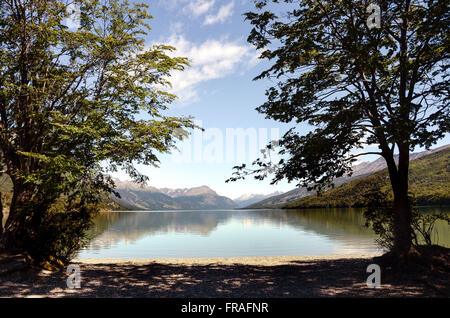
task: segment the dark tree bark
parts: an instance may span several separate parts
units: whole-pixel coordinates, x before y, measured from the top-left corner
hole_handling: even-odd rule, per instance
[[[398,179],[397,187],[394,191],[394,214],[395,212],[394,227],[395,241],[394,250],[401,255],[406,254],[409,252],[411,245],[411,236],[412,232],[411,223],[411,203],[408,196],[409,166],[409,145],[401,145],[399,148]]]
[[[385,157],[387,164],[394,197],[393,207],[394,219],[394,245],[393,252],[398,255],[401,256],[407,255],[410,251],[412,243],[412,229],[411,225],[412,215],[411,203],[408,194],[408,182],[409,160],[409,145],[399,145],[399,155],[398,166],[395,162],[393,154],[387,158]]]
[[[407,193],[405,195],[405,190],[406,186],[400,184],[397,190],[400,194],[394,195],[394,202],[393,206],[394,212],[394,235],[395,239],[394,244],[394,251],[397,255],[402,256],[406,255],[410,252],[411,246],[411,236],[412,232],[411,223],[411,208],[409,200]]]
[[[20,180],[13,180],[13,194],[10,207],[8,218],[5,225],[1,239],[3,246],[14,249],[19,248],[23,248],[23,243],[21,239],[21,232],[25,225],[25,221],[27,217],[24,212],[24,209],[27,203],[32,199],[33,189],[26,185]]]

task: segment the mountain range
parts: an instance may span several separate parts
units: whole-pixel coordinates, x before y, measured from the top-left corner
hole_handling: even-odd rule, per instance
[[[234,201],[226,197],[219,195],[209,187],[205,186],[190,188],[178,189],[158,188],[140,185],[130,181],[122,181],[115,179],[116,191],[121,197],[113,196],[112,200],[124,208],[134,210],[140,209],[145,210],[172,210],[176,209],[191,210],[220,209],[231,209],[239,207]]]
[[[316,193],[313,191],[309,191],[305,188],[299,187],[285,193],[279,192],[268,194],[245,194],[233,200],[224,196],[218,195],[214,190],[207,186],[202,186],[190,188],[168,189],[170,188],[157,188],[149,186],[144,187],[130,181],[125,181],[115,180],[116,184],[116,191],[120,194],[120,198],[116,197],[112,198],[114,202],[124,208],[134,210],[138,209],[147,210],[172,210],[177,209],[192,210],[248,208],[248,209],[275,208],[282,208],[288,206],[292,206],[292,203]],[[335,187],[339,187],[345,184],[353,182],[356,180],[368,177],[386,168],[383,157],[371,162],[362,162],[354,166],[352,175],[335,179],[334,182]],[[450,145],[446,145],[435,149],[410,154],[410,160],[415,160],[441,151],[450,147]],[[397,156],[394,160],[398,160]]]
[[[245,194],[233,200],[229,198],[219,195],[208,186],[202,186],[190,188],[180,188],[176,189],[164,188],[157,188],[149,186],[142,186],[131,181],[121,181],[115,178],[116,190],[121,197],[113,196],[112,200],[123,208],[133,210],[139,209],[146,210],[172,210],[176,209],[193,210],[218,209],[228,209],[241,208],[260,201],[266,198],[282,194],[282,192],[276,192],[269,194]]]
[[[103,205],[105,210],[129,209],[134,210],[172,210],[176,209],[195,210],[244,208],[254,209],[267,208],[303,207],[323,204],[310,196],[315,193],[309,191],[305,188],[299,187],[285,193],[277,192],[270,194],[245,194],[233,200],[224,196],[220,196],[208,186],[174,189],[143,186],[130,181],[121,181],[115,178],[116,190],[121,197],[105,198]],[[417,192],[420,204],[432,204],[450,198],[448,180],[442,180],[450,177],[449,172],[450,163],[448,157],[450,145],[446,145],[435,149],[410,154],[412,162],[410,176],[411,187]],[[377,173],[385,169],[386,165],[383,158],[370,162],[363,162],[353,167],[353,175],[336,179],[334,183],[337,190],[328,190],[328,203],[322,203],[328,206],[335,205],[349,205],[348,200],[352,201],[351,197],[359,192],[353,187],[362,188],[365,180],[375,180]],[[3,173],[0,177],[0,191],[3,196],[5,209],[9,206],[12,195],[12,184],[10,178]],[[336,199],[337,193],[342,197],[349,198],[343,201]],[[309,199],[300,202],[305,196]],[[418,161],[419,158],[429,158]],[[361,182],[357,182],[361,178]]]
[[[282,208],[290,204],[290,203],[311,195],[315,193],[315,191],[309,191],[305,188],[299,187],[280,195],[271,197],[245,207],[246,208],[254,209],[269,208]],[[383,157],[371,162],[363,162],[353,167],[353,172],[351,176],[334,179],[334,185],[338,187],[346,183],[351,182],[357,179],[363,178],[382,170],[386,168],[386,164]],[[437,148],[410,154],[410,160],[418,159],[441,151],[450,147],[450,144]],[[395,156],[396,163],[398,160],[398,156]]]
[[[283,192],[278,191],[270,194],[246,194],[242,195],[239,197],[234,199],[234,200],[240,208],[248,206],[261,201],[265,199],[283,194]]]
[[[429,152],[427,155],[418,157],[410,162],[409,175],[409,193],[413,195],[415,206],[441,206],[450,204],[450,148],[446,147],[435,151]],[[319,196],[314,194],[294,201],[287,204],[282,208],[293,208],[297,209],[302,208],[361,207],[366,205],[366,192],[375,186],[388,193],[391,199],[393,198],[389,177],[387,169],[383,169],[368,176],[351,181],[340,186],[326,191]]]
[[[371,162],[363,162],[353,167],[353,172],[352,176],[368,175],[381,170],[387,167],[385,159],[381,157],[376,160]],[[410,155],[410,161],[414,160],[433,153],[438,152],[447,148],[450,147],[450,145],[445,145],[440,147],[420,152],[412,153]],[[398,164],[398,155],[394,155],[394,159]]]

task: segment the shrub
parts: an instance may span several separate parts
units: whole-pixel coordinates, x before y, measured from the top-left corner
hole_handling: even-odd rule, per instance
[[[394,219],[393,202],[389,198],[389,193],[376,187],[368,190],[365,194],[366,206],[364,213],[366,219],[365,226],[372,228],[379,237],[376,241],[383,249],[392,250],[394,243]],[[429,214],[422,214],[417,208],[413,206],[414,201],[414,197],[410,195],[410,203],[412,206],[412,221],[411,219],[412,234],[411,241],[416,248],[424,244],[429,246],[433,245],[432,236],[436,222],[439,220],[446,221],[450,226],[450,219],[445,213]]]
[[[47,264],[45,267],[60,267],[68,264],[76,254],[88,241],[86,234],[93,222],[94,217],[98,211],[98,205],[86,204],[79,202],[59,202],[43,212],[43,215],[38,224],[29,223],[25,228],[22,237],[25,238],[24,246],[26,251],[31,257],[35,263],[42,265]],[[48,266],[49,262],[52,266]]]
[[[412,214],[413,242],[414,245],[417,246],[424,243],[429,246],[433,245],[432,238],[433,231],[436,223],[439,220],[446,221],[450,226],[450,217],[443,213],[432,214],[430,215],[426,215],[422,213],[417,209],[413,208]]]
[[[368,190],[365,195],[366,205],[367,206],[364,211],[364,217],[366,218],[365,227],[371,227],[379,237],[376,241],[383,249],[390,250],[394,247],[394,218],[392,204],[388,197],[388,193],[382,191],[378,188],[373,188]]]

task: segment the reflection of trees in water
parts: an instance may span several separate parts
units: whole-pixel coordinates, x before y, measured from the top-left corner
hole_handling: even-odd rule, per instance
[[[375,236],[371,229],[364,227],[365,220],[361,209],[336,209],[286,210],[247,210],[225,211],[200,211],[178,212],[110,212],[100,213],[89,233],[92,243],[90,247],[94,249],[109,246],[119,241],[134,242],[144,236],[155,235],[161,233],[189,233],[203,235],[209,235],[219,224],[224,223],[233,218],[241,222],[249,224],[268,224],[281,227],[287,225],[305,231],[328,237],[333,240],[372,240]],[[450,246],[450,229],[447,224],[440,222],[435,226],[439,234],[439,244]],[[443,212],[450,213],[450,208],[445,209],[439,208],[428,208],[423,211],[427,213]]]
[[[219,224],[227,221],[233,217],[240,222],[255,225],[268,224],[281,227],[288,225],[292,227],[326,236],[338,241],[343,238],[359,238],[372,239],[374,236],[369,229],[363,227],[364,221],[361,213],[350,209],[320,210],[312,210],[252,210],[222,211],[164,212],[112,212],[100,214],[91,230],[93,239],[95,237],[98,244],[108,246],[122,240],[129,242],[133,242],[144,236],[162,233],[192,233],[206,235],[213,231]]]
[[[111,244],[118,241],[123,240],[127,242],[133,242],[144,236],[155,235],[161,233],[189,233],[203,235],[207,235],[216,228],[218,224],[226,221],[231,218],[232,212],[224,211],[217,212],[211,211],[190,211],[188,212],[105,212],[98,215],[89,233],[89,238],[92,240],[101,238],[103,244]]]
[[[450,226],[445,221],[438,220],[435,225],[432,237],[433,244],[438,244],[443,246],[450,247]],[[450,207],[421,207],[420,209],[423,213],[432,214],[444,213],[450,216]]]
[[[357,238],[366,238],[371,239],[375,237],[371,230],[364,227],[364,218],[361,209],[339,209],[320,209],[298,210],[262,210],[253,212],[260,217],[269,218],[280,224],[287,224],[295,228],[299,228],[305,231],[309,231],[335,239],[339,240],[344,236],[348,238],[354,237]]]
[[[363,213],[363,209],[339,208],[331,208],[327,209],[310,209],[288,210],[256,210],[253,212],[257,218],[269,218],[281,225],[287,224],[305,231],[311,231],[320,235],[323,235],[335,240],[358,238],[372,239],[376,237],[372,230],[364,226],[365,220]],[[450,246],[450,227],[446,222],[438,221],[435,226],[434,234],[433,238],[435,243],[445,246]],[[424,213],[431,214],[443,213],[450,214],[450,207],[424,207],[419,209]]]

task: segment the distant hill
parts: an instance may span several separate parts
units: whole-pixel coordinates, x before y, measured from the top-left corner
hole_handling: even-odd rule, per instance
[[[234,201],[226,197],[218,195],[215,191],[206,186],[180,189],[170,189],[166,188],[160,189],[148,186],[144,187],[136,183],[129,181],[121,181],[115,178],[116,187],[116,191],[120,194],[120,198],[113,195],[111,197],[107,196],[102,200],[101,207],[104,210],[136,210],[140,209],[147,210],[171,210],[178,209],[195,210],[218,209],[231,209],[239,207]],[[12,183],[8,175],[4,174],[0,176],[0,193],[2,193],[4,212],[8,210],[12,195]]]
[[[232,200],[224,196],[220,196],[210,188],[206,186],[182,189],[166,189],[168,188],[159,189],[152,187],[144,187],[132,182],[115,180],[116,186],[116,191],[120,194],[120,198],[113,196],[112,200],[121,206],[128,209],[134,210],[138,209],[149,210],[164,210],[185,209],[189,210],[224,209],[236,208],[237,204]]]
[[[257,202],[246,207],[247,208],[252,208],[256,209],[261,208],[282,208],[290,203],[311,195],[315,194],[315,191],[309,191],[305,188],[296,188],[283,194],[267,198],[259,202]],[[363,162],[353,167],[353,173],[351,177],[336,178],[334,182],[335,186],[340,186],[348,182],[368,176],[376,172],[386,168],[386,164],[383,158],[380,158],[372,162]],[[450,145],[446,145],[441,147],[434,149],[410,154],[410,160],[415,160],[434,153],[439,152],[450,147]],[[398,155],[394,159],[398,162]]]
[[[217,195],[215,191],[214,191],[210,188],[206,186],[199,186],[201,187],[188,188],[176,189],[161,188],[159,191],[173,198],[178,197],[194,196],[211,194],[209,195]]]
[[[381,170],[387,167],[385,159],[381,157],[376,160],[372,162],[363,162],[353,167],[353,176],[367,175]],[[446,145],[437,148],[424,151],[410,154],[410,161],[420,158],[433,153],[438,152],[445,149],[450,147],[450,145]],[[398,155],[394,156],[394,160],[398,163]]]
[[[428,152],[429,153],[410,162],[409,183],[409,191],[415,195],[417,205],[450,205],[450,148],[447,146]],[[371,175],[351,181],[336,188],[328,190],[321,195],[314,194],[289,203],[282,207],[286,208],[343,207],[359,207],[364,206],[364,197],[365,191],[377,183],[384,191],[391,189],[387,168]]]
[[[160,189],[148,186],[144,187],[136,183],[129,181],[121,181],[115,178],[116,190],[120,195],[120,198],[113,195],[110,197],[106,195],[103,199],[101,205],[102,210],[172,210],[177,209],[196,210],[219,209],[231,209],[239,207],[234,201],[226,197],[219,195],[209,187],[205,186],[181,189],[168,189],[166,188]],[[0,176],[0,193],[2,193],[3,205],[5,212],[8,210],[12,195],[12,183],[8,175],[4,174]]]
[[[264,209],[281,208],[288,203],[299,199],[315,193],[315,191],[308,191],[306,188],[300,187],[279,195],[272,196],[263,200],[247,206],[244,208],[253,209]],[[334,184],[337,186],[354,179],[359,178],[365,175],[360,175],[346,178],[338,178],[334,180]]]
[[[283,194],[283,192],[278,191],[270,194],[245,194],[239,197],[234,199],[234,200],[240,208],[245,207],[258,202],[267,198],[277,196]]]

